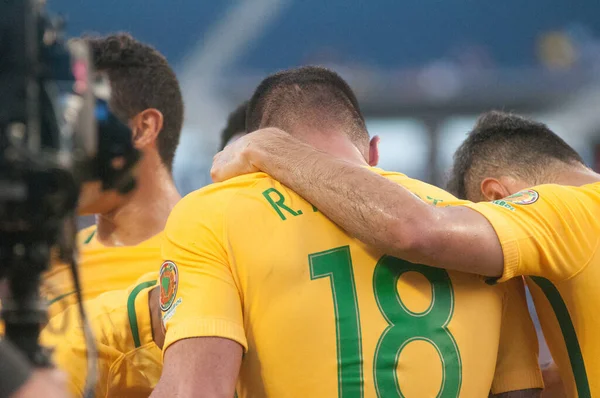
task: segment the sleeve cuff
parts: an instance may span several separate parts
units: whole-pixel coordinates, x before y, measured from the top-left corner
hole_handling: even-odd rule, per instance
[[[226,319],[196,318],[174,324],[169,326],[165,337],[165,341],[162,352],[164,360],[164,353],[168,347],[177,341],[190,338],[205,337],[218,337],[232,340],[242,345],[245,354],[247,351],[248,347],[244,329],[242,326]]]
[[[506,373],[495,377],[492,387],[492,394],[498,394],[515,391],[530,389],[543,389],[544,387],[543,379],[540,371],[531,369],[516,369]]]
[[[489,278],[487,282],[491,284],[498,282],[504,282],[520,274],[519,269],[520,257],[518,244],[511,225],[503,216],[495,214],[497,210],[487,207],[495,205],[485,203],[486,207],[480,204],[469,204],[468,207],[478,212],[487,219],[494,229],[501,245],[503,256],[504,267],[503,274],[497,278]],[[508,211],[510,210],[498,209],[501,211]]]

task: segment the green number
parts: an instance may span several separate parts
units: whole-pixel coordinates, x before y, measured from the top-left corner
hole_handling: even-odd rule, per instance
[[[438,351],[442,364],[442,381],[437,397],[457,397],[460,391],[462,370],[459,350],[453,337],[447,328],[452,317],[454,305],[454,293],[447,271],[412,263],[392,257],[384,256],[379,261],[375,268],[373,279],[374,294],[380,310],[388,325],[379,340],[375,354],[373,374],[378,397],[403,396],[396,372],[399,357],[403,348],[412,341],[421,340],[428,342]],[[333,296],[336,324],[338,371],[338,388],[339,398],[364,397],[362,361],[362,349],[360,319],[355,284],[349,247],[345,246],[322,252],[309,255],[311,279],[329,277]],[[432,287],[432,300],[430,306],[423,313],[415,313],[406,308],[397,292],[397,282],[401,275],[409,271],[418,272],[428,279]]]
[[[360,321],[356,291],[349,247],[347,246],[309,255],[309,261],[312,280],[329,276],[332,291],[336,325],[338,373],[338,397],[343,398],[363,397],[362,342],[361,336]]]
[[[455,397],[459,395],[461,384],[461,360],[457,345],[447,326],[452,318],[454,305],[453,289],[447,271],[412,263],[384,255],[376,265],[373,277],[373,284],[376,300],[380,310],[389,325],[380,338],[376,350],[374,364],[374,378],[378,397],[404,397],[397,379],[396,369],[401,351],[412,341],[421,340],[430,343],[436,350],[442,363],[442,382],[437,397]],[[397,282],[402,274],[410,271],[418,272],[427,278],[431,284],[432,296],[430,305],[424,312],[415,313],[407,309],[397,291]]]

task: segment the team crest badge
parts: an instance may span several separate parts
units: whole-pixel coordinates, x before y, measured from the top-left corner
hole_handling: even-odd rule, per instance
[[[539,199],[539,195],[537,191],[531,189],[529,190],[525,190],[514,194],[504,199],[504,201],[509,202],[513,204],[520,205],[527,205],[535,203]]]
[[[176,296],[178,287],[178,272],[176,264],[170,261],[165,261],[161,266],[159,274],[160,292],[160,307],[163,312],[168,311],[172,306]]]

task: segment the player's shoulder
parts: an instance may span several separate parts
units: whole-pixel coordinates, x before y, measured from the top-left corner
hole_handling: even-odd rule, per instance
[[[167,223],[166,231],[169,231],[170,226],[184,222],[192,224],[196,221],[204,224],[217,222],[233,207],[232,204],[236,204],[238,207],[249,198],[256,197],[264,190],[266,185],[271,185],[275,183],[271,177],[264,173],[260,172],[239,176],[220,183],[214,183],[197,190],[187,195],[175,206]]]
[[[454,202],[458,201],[457,197],[442,189],[422,181],[408,177],[404,174],[396,172],[392,172],[376,168],[372,168],[373,171],[390,180],[402,186],[420,198],[424,201],[437,205],[442,205],[446,203]]]
[[[588,210],[600,206],[600,181],[582,186],[574,186],[554,184],[544,184],[525,189],[512,195],[504,200],[512,204],[523,205],[536,204],[540,205],[547,204],[558,205],[561,207],[581,207]]]
[[[127,292],[124,290],[115,290],[103,294],[93,299],[85,301],[84,305],[87,319],[93,331],[96,340],[98,344],[118,347],[117,343],[121,338],[114,334],[121,334],[127,325],[127,313],[126,306]],[[51,318],[47,330],[59,330],[66,328],[65,332],[70,345],[86,344],[77,303],[70,305],[63,311]]]
[[[192,192],[185,196],[175,207],[192,207],[209,204],[214,206],[212,209],[224,207],[233,199],[241,193],[250,190],[256,189],[256,186],[266,181],[271,180],[271,177],[264,173],[260,172],[235,177],[226,181],[217,183],[210,184],[202,188]]]
[[[561,193],[565,193],[567,192],[578,196],[582,198],[587,198],[595,201],[600,203],[600,181],[580,186],[572,186],[553,184],[548,184],[535,187],[532,189],[543,190],[544,192]]]
[[[142,309],[148,312],[148,292],[156,283],[156,273],[144,275],[128,288],[106,292],[93,299],[86,302],[87,315],[96,340],[122,353],[127,353],[135,348],[135,333],[139,333],[147,325],[140,325],[140,316],[145,314],[138,314]]]

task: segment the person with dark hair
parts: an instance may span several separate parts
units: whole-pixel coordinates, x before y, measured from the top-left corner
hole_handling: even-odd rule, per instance
[[[528,187],[545,183],[548,174],[569,165],[578,166],[584,163],[578,153],[553,132],[544,124],[527,119],[517,115],[502,112],[492,111],[482,115],[467,138],[454,154],[454,162],[448,187],[453,194],[460,198],[475,201],[490,199],[490,195],[495,192],[498,196],[493,199],[501,199]],[[510,188],[498,192],[498,186],[490,176],[503,176],[502,183]]]
[[[575,165],[584,163],[579,154],[544,124],[513,114],[494,111],[483,114],[478,120],[473,129],[454,154],[454,161],[448,184],[448,190],[461,199],[466,199],[474,202],[500,200],[514,193],[535,185],[544,184],[557,162]],[[554,363],[543,370],[545,393],[553,392],[557,396],[564,396],[564,388],[558,367]],[[526,278],[530,291],[537,306],[543,306],[546,299],[542,291],[531,278]],[[570,380],[570,367],[563,366],[567,371],[565,377]],[[537,161],[533,162],[529,161],[533,156]]]
[[[220,149],[218,150],[223,150],[227,145],[235,141],[242,136],[246,134],[246,113],[248,105],[247,101],[238,106],[229,116],[225,127],[222,131],[220,137]]]
[[[589,397],[600,394],[600,370],[597,359],[600,352],[600,343],[596,331],[600,330],[600,319],[596,315],[600,307],[595,280],[600,276],[600,175],[588,168],[574,150],[544,125],[513,115],[495,112],[483,116],[456,155],[452,189],[460,194],[493,201],[459,206],[430,206],[405,189],[368,170],[326,155],[280,131],[264,130],[244,137],[215,158],[212,175],[217,181],[248,172],[264,171],[299,193],[352,235],[388,253],[410,261],[436,267],[480,274],[501,282],[520,275],[530,276],[535,285],[532,290],[543,330],[569,396]]]
[[[487,396],[491,388],[495,394],[528,389],[522,396],[533,397],[542,384],[537,363],[535,334],[529,315],[518,313],[525,296],[522,283],[488,287],[479,277],[420,266],[394,258],[354,240],[298,194],[262,172],[209,186],[185,197],[173,211],[167,223],[162,249],[164,261],[160,271],[160,305],[166,330],[163,350],[164,370],[152,397],[232,397],[237,386],[238,397],[329,397],[396,396],[401,393],[412,396]],[[355,96],[340,75],[323,68],[307,67],[280,72],[263,80],[248,104],[246,124],[248,130],[267,127],[285,128],[292,134],[327,155],[364,169],[377,164],[377,138],[371,140]],[[417,194],[451,202],[456,199],[441,190],[398,174],[372,169],[382,177],[407,186]],[[229,146],[234,148],[244,137]]]
[[[96,225],[79,231],[78,240],[83,299],[89,299],[109,290],[125,289],[141,275],[155,269],[160,256],[159,247],[162,231],[171,210],[180,198],[173,180],[172,166],[182,127],[184,107],[178,81],[167,61],[158,51],[126,34],[121,33],[102,37],[87,37],[83,38],[89,45],[95,70],[107,75],[111,90],[109,105],[112,112],[131,128],[133,144],[143,155],[137,166],[137,187],[132,193],[124,197],[113,191],[102,191],[99,184],[86,184],[83,188],[78,208],[79,214],[96,214]],[[50,316],[54,315],[75,300],[69,267],[61,264],[54,264],[45,277],[45,285],[50,294]]]

